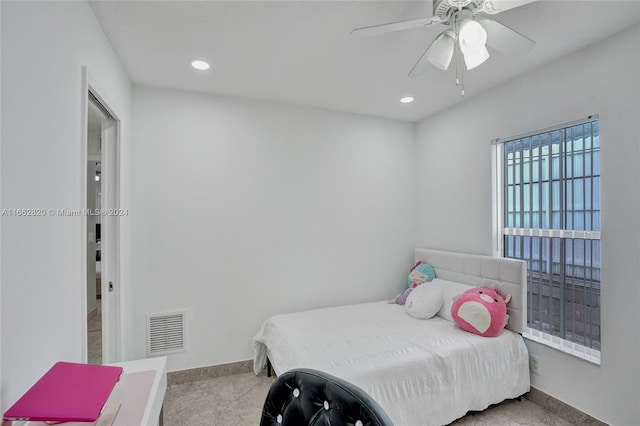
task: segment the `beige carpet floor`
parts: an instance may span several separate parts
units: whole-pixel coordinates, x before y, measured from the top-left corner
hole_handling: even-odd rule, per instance
[[[226,426],[259,426],[262,406],[272,380],[263,373],[256,377],[252,372],[181,384],[169,385],[164,404],[164,426],[188,426],[195,425]],[[571,426],[572,424],[546,411],[537,405],[525,399],[508,401],[478,413],[471,413],[452,424],[456,426],[503,426],[528,425]]]

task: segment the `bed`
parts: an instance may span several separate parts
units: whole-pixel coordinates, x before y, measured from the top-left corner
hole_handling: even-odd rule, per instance
[[[397,426],[420,426],[449,424],[469,411],[482,410],[505,399],[516,398],[530,390],[528,355],[521,334],[526,326],[526,265],[523,261],[416,248],[414,258],[433,265],[437,278],[431,283],[442,287],[445,303],[436,316],[425,321],[408,316],[403,307],[384,301],[321,309],[272,317],[265,321],[254,338],[254,372],[259,375],[269,360],[277,375],[295,368],[311,368],[324,371],[353,383],[363,389],[381,405]],[[503,293],[510,293],[512,298],[508,308],[509,322],[500,337],[488,338],[465,332],[454,325],[449,312],[454,296],[473,286],[497,285]]]

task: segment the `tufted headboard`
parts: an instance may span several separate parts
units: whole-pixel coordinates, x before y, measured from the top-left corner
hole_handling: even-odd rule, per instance
[[[260,426],[293,425],[326,426],[331,425],[383,426],[393,426],[392,422],[380,405],[364,391],[353,384],[324,372],[310,369],[292,369],[282,374],[272,383],[264,404]]]
[[[527,323],[526,317],[527,295],[527,270],[525,261],[507,258],[502,258],[429,249],[417,248],[414,252],[414,261],[420,261],[428,263],[434,267],[438,278],[470,285],[486,287],[495,284],[500,290],[502,294],[510,293],[512,298],[508,306],[509,321],[506,328],[521,334],[526,329]]]

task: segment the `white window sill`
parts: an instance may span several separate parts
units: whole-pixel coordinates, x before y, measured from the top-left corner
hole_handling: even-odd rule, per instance
[[[600,366],[601,353],[597,350],[588,348],[578,344],[535,330],[528,328],[522,334],[524,338],[550,347],[560,351],[587,361]]]

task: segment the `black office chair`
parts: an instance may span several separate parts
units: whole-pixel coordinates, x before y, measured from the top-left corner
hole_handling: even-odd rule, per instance
[[[392,422],[381,406],[360,388],[346,381],[323,372],[310,369],[294,369],[286,372],[277,378],[271,386],[263,407],[260,426],[269,426],[393,426]]]

